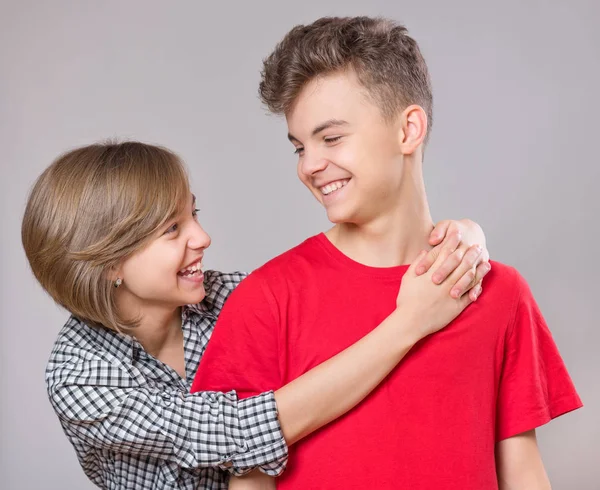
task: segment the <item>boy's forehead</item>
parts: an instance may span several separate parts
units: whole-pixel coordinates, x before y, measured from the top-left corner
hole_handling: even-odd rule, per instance
[[[286,115],[289,132],[312,131],[319,125],[331,120],[344,121],[350,124],[366,108],[371,104],[367,99],[365,90],[352,71],[345,71],[316,78],[307,83],[299,93],[291,109]]]
[[[308,103],[313,102],[318,105],[335,106],[348,100],[353,98],[362,91],[362,87],[353,72],[344,71],[318,77],[307,83],[300,92],[297,99],[298,103],[306,102]]]

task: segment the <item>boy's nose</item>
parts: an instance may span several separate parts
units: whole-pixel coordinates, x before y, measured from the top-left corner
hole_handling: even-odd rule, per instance
[[[317,155],[312,156],[306,155],[305,156],[302,161],[300,166],[300,170],[305,176],[309,177],[313,175],[318,172],[323,171],[328,166],[329,162],[328,160],[324,158]]]

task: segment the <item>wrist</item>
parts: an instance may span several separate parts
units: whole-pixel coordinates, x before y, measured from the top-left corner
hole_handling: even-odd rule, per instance
[[[422,339],[427,336],[421,320],[415,315],[405,308],[397,307],[395,311],[389,316],[396,330],[400,348],[404,351],[409,349]]]

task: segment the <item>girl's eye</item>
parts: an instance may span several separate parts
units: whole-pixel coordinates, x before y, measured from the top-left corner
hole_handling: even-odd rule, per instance
[[[340,140],[341,138],[341,136],[334,136],[336,137],[326,138],[325,137],[325,142],[328,143],[334,143]]]
[[[175,223],[165,231],[165,234],[173,233],[177,231],[178,229],[178,225],[179,224]]]
[[[197,219],[198,211],[199,213],[200,209],[196,208],[192,211],[192,216],[196,219]]]
[[[304,149],[305,148],[299,147],[295,149],[294,154],[299,155]]]

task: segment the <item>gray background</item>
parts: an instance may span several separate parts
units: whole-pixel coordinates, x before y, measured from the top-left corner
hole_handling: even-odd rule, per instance
[[[60,151],[114,135],[162,144],[176,150],[188,163],[202,212],[199,218],[214,240],[205,262],[212,268],[249,270],[329,225],[324,214],[295,176],[295,160],[283,120],[265,114],[256,96],[261,60],[290,27],[326,15],[386,14],[405,23],[421,45],[433,76],[436,122],[426,161],[426,182],[435,219],[469,217],[483,224],[493,258],[516,266],[531,284],[586,407],[539,430],[540,447],[555,490],[591,490],[600,488],[600,408],[598,347],[600,334],[592,308],[597,307],[598,279],[598,138],[600,103],[600,7],[597,1],[404,1],[200,2],[35,2],[3,0],[0,15],[0,125],[2,218],[0,368],[0,489],[91,489],[47,401],[43,381],[44,368],[53,340],[68,315],[52,303],[30,275],[20,243],[20,222],[27,192],[33,181]]]

